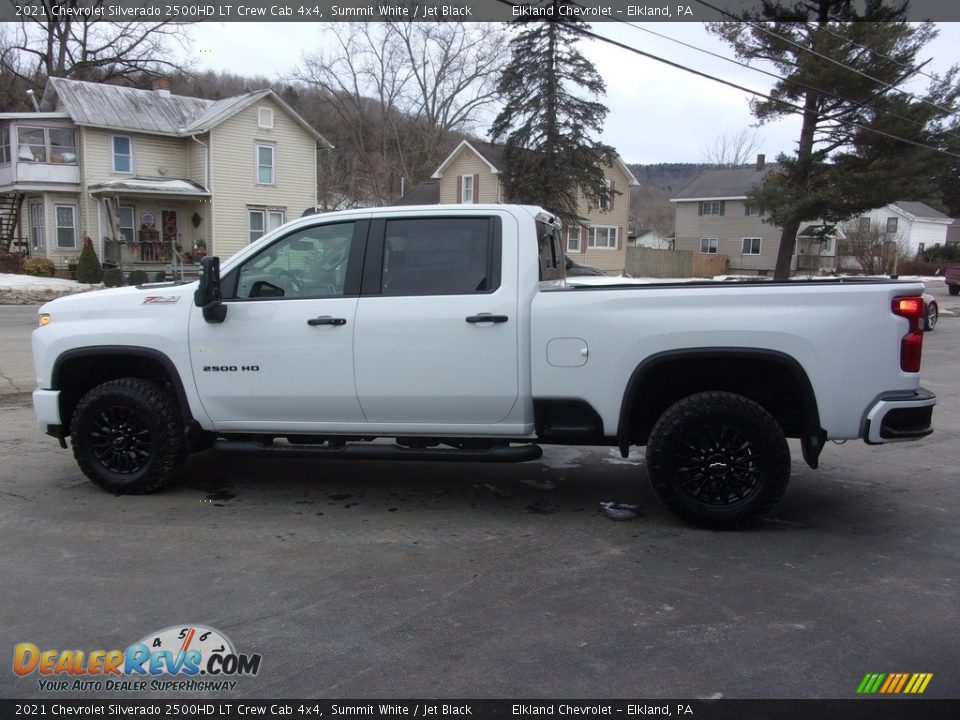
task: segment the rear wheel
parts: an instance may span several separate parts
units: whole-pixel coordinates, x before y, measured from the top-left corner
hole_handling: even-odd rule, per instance
[[[727,527],[739,524],[772,507],[783,496],[790,477],[790,455],[785,436],[777,421],[762,407],[743,396],[724,392],[707,392],[690,396],[669,407],[655,425],[648,440],[646,462],[649,476],[655,493],[671,512],[693,523],[717,527]]]
[[[960,285],[948,285],[948,291],[951,296],[957,296],[960,292]]]
[[[78,403],[71,422],[71,438],[74,455],[82,471],[95,484],[106,490],[120,494],[144,494],[156,490],[174,477],[184,464],[187,454],[183,420],[177,403],[168,391],[156,383],[138,378],[124,378],[103,383],[89,391]]]

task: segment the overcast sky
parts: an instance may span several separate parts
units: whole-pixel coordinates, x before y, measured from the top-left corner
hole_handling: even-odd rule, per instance
[[[602,140],[614,146],[627,163],[703,162],[704,146],[721,135],[747,127],[753,122],[745,93],[693,75],[599,41],[584,41],[580,46],[606,80],[608,114]],[[193,26],[190,53],[198,69],[224,70],[245,75],[263,75],[280,79],[297,66],[303,54],[317,48],[322,41],[322,23],[247,23],[201,23]],[[702,23],[656,23],[628,25],[617,23],[595,23],[592,31],[620,42],[765,93],[774,79],[665,40],[641,29],[647,29],[732,58],[732,48],[707,33]],[[922,60],[931,59],[924,71],[941,72],[960,61],[960,23],[939,23],[940,36],[923,50]],[[791,152],[799,132],[799,118],[792,118],[756,129],[762,146],[758,149],[771,159],[781,152]]]

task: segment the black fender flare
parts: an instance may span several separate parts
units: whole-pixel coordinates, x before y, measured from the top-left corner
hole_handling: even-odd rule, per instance
[[[630,411],[640,396],[646,379],[652,371],[664,364],[680,360],[741,359],[760,360],[774,363],[785,369],[796,382],[800,392],[803,431],[800,438],[805,461],[812,469],[817,467],[819,454],[826,440],[826,434],[820,425],[816,397],[807,373],[796,359],[783,352],[765,349],[744,347],[706,347],[673,350],[657,353],[646,358],[634,369],[626,385],[621,404],[617,433],[617,443],[624,457],[628,453],[630,442]]]

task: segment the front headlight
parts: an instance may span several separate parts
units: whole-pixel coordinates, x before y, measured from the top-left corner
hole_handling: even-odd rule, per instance
[[[47,325],[51,322],[51,317],[49,313],[44,313],[39,315],[39,327],[43,327]]]

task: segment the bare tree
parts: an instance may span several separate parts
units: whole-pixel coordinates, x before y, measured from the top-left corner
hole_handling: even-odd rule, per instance
[[[841,228],[846,239],[839,243],[837,254],[841,257],[853,257],[862,271],[868,275],[878,275],[895,273],[898,267],[904,260],[909,259],[909,246],[900,232],[889,232],[881,225],[873,223],[868,227],[860,224],[860,218],[844,223]]]
[[[321,92],[321,98],[336,120],[339,133],[332,132],[334,144],[346,148],[336,158],[340,171],[348,173],[338,194],[361,204],[381,204],[392,201],[399,193],[401,177],[409,187],[423,179],[438,165],[455,134],[471,130],[483,109],[495,100],[493,88],[501,64],[499,32],[462,23],[336,24],[327,29],[332,39],[332,48],[305,55],[302,67],[293,73],[293,78]]]
[[[712,143],[705,144],[703,150],[703,158],[707,163],[724,168],[736,167],[750,162],[756,152],[762,146],[756,131],[745,128],[741,129],[719,135]]]
[[[38,0],[45,10],[45,15],[25,17],[9,31],[0,56],[0,71],[29,83],[39,92],[47,77],[62,77],[103,82],[125,78],[171,73],[184,68],[172,55],[171,41],[183,47],[187,41],[186,24],[169,22],[115,22],[85,19],[69,13],[82,5],[78,0]],[[99,8],[103,3],[99,0],[91,5]]]

